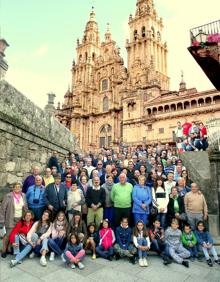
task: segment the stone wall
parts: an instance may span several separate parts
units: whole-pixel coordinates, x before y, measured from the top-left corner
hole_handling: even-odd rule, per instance
[[[21,181],[26,175],[30,173],[32,165],[38,165],[43,169],[51,155],[52,151],[56,150],[60,156],[60,159],[69,152],[79,152],[74,135],[65,127],[58,122],[55,118],[38,107],[29,100],[22,94],[5,81],[0,81],[0,200],[2,197],[2,193],[8,190],[15,181]]]
[[[220,155],[216,154],[209,156],[208,152],[201,151],[197,152],[186,152],[180,155],[180,157],[189,172],[190,179],[198,184],[205,197],[206,198],[209,212],[209,226],[211,233],[215,236],[220,236],[220,220],[219,216],[220,212],[220,205],[219,207],[220,199],[219,197],[220,193]]]

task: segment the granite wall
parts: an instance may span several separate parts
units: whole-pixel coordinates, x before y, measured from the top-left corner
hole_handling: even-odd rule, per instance
[[[12,86],[5,81],[0,81],[0,200],[4,192],[9,190],[10,186],[16,181],[21,181],[31,172],[31,168],[34,164],[40,166],[43,170],[52,152],[56,149],[61,159],[70,152],[79,152],[80,150],[77,146],[75,136],[65,127],[61,124],[51,115],[38,107]]]

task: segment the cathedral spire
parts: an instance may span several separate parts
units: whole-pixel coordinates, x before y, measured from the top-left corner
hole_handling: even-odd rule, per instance
[[[95,21],[96,23],[96,16],[93,5],[92,7],[92,10],[90,14],[90,18],[89,21]]]
[[[107,42],[111,41],[111,34],[110,29],[110,25],[111,24],[107,23],[107,28],[105,34],[105,41]]]
[[[181,81],[179,85],[179,91],[185,91],[186,89],[186,82],[184,80],[184,73],[185,72],[181,71]]]

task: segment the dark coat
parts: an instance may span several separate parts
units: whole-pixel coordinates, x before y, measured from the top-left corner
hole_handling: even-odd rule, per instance
[[[55,188],[55,184],[53,182],[46,187],[44,194],[44,199],[47,206],[50,205],[52,205],[53,206],[55,211],[64,210],[66,206],[67,200],[67,190],[63,184],[60,184],[59,192],[57,193]]]
[[[167,208],[167,215],[168,223],[171,223],[171,221],[174,217],[175,219],[174,203],[174,202],[173,198],[170,198],[169,201]],[[178,196],[177,200],[179,205],[179,214],[183,214],[185,212],[184,203],[183,197],[179,196]]]

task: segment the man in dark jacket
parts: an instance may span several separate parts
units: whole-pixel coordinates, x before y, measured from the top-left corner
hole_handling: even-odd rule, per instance
[[[98,176],[93,178],[93,183],[92,187],[89,187],[86,194],[86,201],[88,206],[87,223],[95,222],[96,226],[97,229],[103,219],[103,207],[105,203],[105,189],[101,187],[100,186],[100,180]]]
[[[62,175],[58,174],[54,176],[55,182],[48,185],[45,190],[44,197],[48,209],[52,211],[52,215],[54,219],[56,215],[59,211],[65,211],[67,200],[67,191],[64,185],[62,184],[61,183],[61,176]]]

